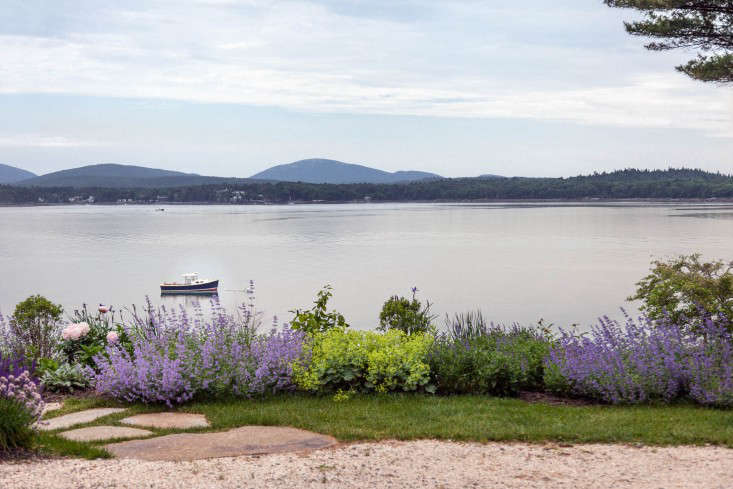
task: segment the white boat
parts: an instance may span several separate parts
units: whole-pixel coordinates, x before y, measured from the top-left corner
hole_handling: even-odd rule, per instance
[[[189,273],[183,274],[184,282],[165,282],[160,284],[161,293],[174,294],[216,294],[218,290],[218,280],[204,279],[206,280],[199,279],[198,273]]]

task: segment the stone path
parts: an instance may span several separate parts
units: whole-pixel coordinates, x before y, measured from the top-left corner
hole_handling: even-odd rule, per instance
[[[105,446],[108,451],[119,458],[129,458],[152,461],[187,461],[214,458],[320,449],[335,445],[337,441],[335,438],[298,429],[285,427],[247,426],[223,432],[207,433],[185,433],[112,444]]]
[[[58,433],[65,439],[84,442],[92,442],[117,439],[149,437],[106,445],[106,449],[116,457],[153,461],[188,461],[204,459],[312,450],[333,446],[338,442],[335,438],[294,428],[284,427],[250,426],[242,427],[223,432],[203,433],[182,433],[155,437],[152,431],[137,428],[105,425],[80,428]],[[122,424],[165,429],[185,429],[209,427],[209,423],[203,414],[171,412],[161,412],[136,415],[119,420]],[[121,408],[97,408],[69,414],[41,422],[40,429],[46,431],[69,428],[75,425],[88,423],[107,415],[123,412]]]
[[[51,402],[49,403],[45,403],[43,409],[43,414],[44,414],[48,412],[58,410],[62,408],[63,407],[63,403],[59,402]]]
[[[162,429],[187,429],[203,427],[209,427],[210,425],[205,416],[200,414],[183,413],[175,412],[163,412],[159,413],[142,414],[125,418],[120,421],[122,423],[137,426],[152,427]]]
[[[114,426],[93,426],[91,427],[81,428],[63,432],[58,435],[63,438],[75,441],[79,441],[86,442],[130,438],[138,438],[155,434],[147,430],[135,428]]]
[[[123,412],[125,409],[117,408],[97,408],[76,412],[46,420],[42,420],[39,424],[39,429],[43,431],[50,431],[58,429],[65,429],[80,424],[88,423],[105,416],[116,413]]]

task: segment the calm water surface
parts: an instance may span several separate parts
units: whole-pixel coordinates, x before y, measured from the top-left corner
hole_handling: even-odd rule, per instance
[[[644,205],[619,203],[611,205],[520,205],[368,204],[293,206],[168,206],[164,213],[147,206],[79,206],[0,209],[0,311],[11,312],[14,304],[31,294],[40,293],[72,310],[82,304],[140,305],[147,294],[157,304],[191,304],[192,298],[160,298],[158,284],[165,280],[178,280],[183,272],[196,271],[204,278],[220,278],[221,302],[231,307],[245,299],[244,289],[251,278],[257,285],[257,306],[269,317],[290,318],[289,309],[309,306],[316,291],[327,282],[336,288],[333,303],[357,328],[374,328],[382,302],[391,294],[408,294],[413,284],[420,289],[419,296],[430,299],[437,314],[480,308],[494,321],[530,323],[542,318],[561,326],[576,323],[586,327],[602,314],[619,315],[619,307],[636,308],[624,300],[634,289],[634,283],[646,273],[651,258],[698,251],[706,257],[732,259],[733,207],[722,205]]]

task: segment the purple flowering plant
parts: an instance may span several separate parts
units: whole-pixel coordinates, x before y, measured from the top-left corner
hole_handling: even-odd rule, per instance
[[[36,384],[38,384],[38,379],[35,374],[36,370],[36,364],[35,360],[30,360],[22,356],[13,356],[7,353],[3,354],[0,350],[0,377],[4,377],[6,378],[11,375],[18,376],[27,370],[31,380]]]
[[[579,335],[563,330],[545,360],[545,383],[548,390],[563,394],[572,394],[612,403],[637,403],[659,400],[667,402],[683,398],[690,398],[704,405],[733,406],[733,337],[730,332],[728,320],[723,317],[712,319],[709,315],[693,333],[684,321],[654,320],[644,317],[635,320],[626,315],[624,324],[606,317],[601,318],[588,335]]]
[[[178,404],[191,400],[198,394],[250,396],[293,389],[291,364],[300,357],[305,334],[288,328],[274,329],[265,334],[258,334],[259,316],[251,302],[241,307],[238,314],[229,314],[214,298],[207,316],[198,306],[191,315],[184,309],[169,311],[148,306],[146,318],[137,318],[125,331],[128,341],[107,346],[105,352],[94,358],[99,370],[94,379],[97,393],[130,402]]]
[[[33,421],[38,421],[42,415],[44,403],[41,397],[37,383],[34,380],[28,370],[23,370],[19,375],[10,374],[6,376],[0,376],[0,398],[5,399],[13,400],[24,406],[33,419]]]
[[[24,370],[18,375],[12,374],[0,376],[0,459],[3,453],[14,449],[31,446],[36,433],[37,424],[43,412],[44,404],[39,392],[37,383],[33,379],[28,370]]]

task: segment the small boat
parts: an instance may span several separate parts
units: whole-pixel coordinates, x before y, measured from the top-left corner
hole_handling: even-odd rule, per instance
[[[163,294],[216,294],[218,287],[218,280],[200,280],[197,273],[188,273],[183,275],[184,281],[183,283],[175,282],[165,282],[160,284],[161,292]]]

